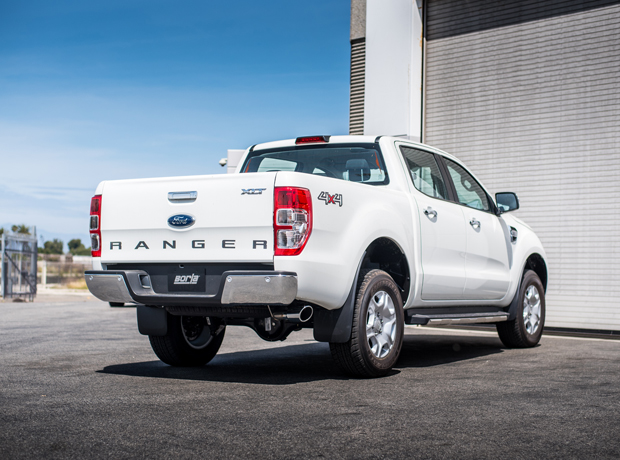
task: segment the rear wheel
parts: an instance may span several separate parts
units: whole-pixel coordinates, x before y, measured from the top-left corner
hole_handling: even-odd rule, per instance
[[[187,367],[204,365],[214,358],[222,343],[225,333],[225,325],[221,319],[196,316],[178,316],[168,315],[168,333],[164,336],[148,336],[153,350],[160,360],[169,365]]]
[[[532,347],[538,344],[542,335],[545,317],[545,299],[544,288],[537,274],[531,270],[527,270],[524,275],[520,287],[516,318],[511,321],[501,322],[496,324],[499,337],[505,346],[512,348],[523,348]]]
[[[402,345],[404,330],[404,315],[400,290],[394,281],[386,272],[379,270],[361,271],[353,318],[351,338],[347,343],[330,343],[330,348],[334,359],[345,372],[351,375],[359,377],[376,377],[386,375],[392,368],[399,356]]]

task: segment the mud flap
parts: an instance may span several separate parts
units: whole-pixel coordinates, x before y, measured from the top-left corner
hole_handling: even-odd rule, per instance
[[[163,336],[167,335],[167,311],[163,308],[146,306],[144,305],[137,305],[137,321],[140,334],[154,336]]]
[[[314,318],[314,330],[313,328],[314,339],[320,342],[340,343],[344,343],[348,342],[351,336],[354,309],[359,273],[366,254],[365,251],[360,262],[349,294],[344,304],[341,308],[333,310],[328,310],[319,308],[315,309]]]
[[[520,297],[519,295],[520,293],[521,285],[523,278],[526,269],[524,267],[523,273],[519,281],[515,295],[511,303],[506,311],[509,313],[508,321],[511,321],[515,319],[517,315],[518,306]]]

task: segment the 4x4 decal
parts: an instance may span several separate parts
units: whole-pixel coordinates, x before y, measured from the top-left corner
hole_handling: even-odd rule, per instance
[[[334,194],[332,195],[328,193],[330,192],[321,192],[319,196],[318,197],[319,200],[325,201],[326,206],[327,205],[331,203],[335,204],[339,204],[340,208],[341,206],[342,208],[343,202],[342,194]]]

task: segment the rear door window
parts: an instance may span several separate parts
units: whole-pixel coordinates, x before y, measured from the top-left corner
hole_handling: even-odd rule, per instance
[[[431,197],[443,199],[447,199],[447,190],[434,154],[405,146],[401,146],[400,149],[408,168],[413,184],[417,190]]]

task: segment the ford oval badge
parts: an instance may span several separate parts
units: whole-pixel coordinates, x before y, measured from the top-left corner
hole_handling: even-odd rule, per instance
[[[191,226],[195,223],[195,219],[193,216],[182,214],[171,216],[168,220],[168,225],[173,228],[181,229],[183,228],[187,228]]]

